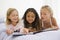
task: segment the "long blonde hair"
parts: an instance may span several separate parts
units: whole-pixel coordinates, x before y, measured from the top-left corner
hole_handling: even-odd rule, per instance
[[[9,8],[7,11],[6,19],[6,23],[7,25],[11,24],[11,19],[10,21],[9,17],[12,11],[13,12],[15,10],[18,12],[15,8]],[[18,19],[18,21],[19,21],[19,20]]]

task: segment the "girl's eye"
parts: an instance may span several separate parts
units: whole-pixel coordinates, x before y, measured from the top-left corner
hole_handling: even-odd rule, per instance
[[[34,18],[34,16],[31,17]]]
[[[46,13],[41,13],[41,15],[44,15]]]
[[[14,17],[15,16],[19,16],[17,15],[11,15]]]
[[[29,15],[28,17],[30,17]]]
[[[18,16],[17,14],[16,16]]]
[[[45,12],[44,15],[47,15]]]

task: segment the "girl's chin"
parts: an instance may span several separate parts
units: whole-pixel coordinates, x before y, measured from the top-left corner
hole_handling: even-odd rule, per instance
[[[13,21],[16,23],[17,23],[17,21]]]
[[[31,24],[33,22],[28,22]]]

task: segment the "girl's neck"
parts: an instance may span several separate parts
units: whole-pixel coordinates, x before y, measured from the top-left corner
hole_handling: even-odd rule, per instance
[[[15,26],[16,26],[17,23],[16,22],[12,22],[12,25]]]

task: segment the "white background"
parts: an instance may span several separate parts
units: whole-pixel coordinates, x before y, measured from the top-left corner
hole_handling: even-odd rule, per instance
[[[19,13],[19,17],[22,18],[24,14],[24,11],[25,13],[26,9],[31,8],[35,8],[40,16],[40,8],[44,5],[49,5],[53,10],[54,16],[56,19],[59,26],[60,22],[60,17],[59,19],[60,13],[60,4],[59,6],[60,1],[58,0],[0,0],[0,20],[1,18],[5,19],[6,17],[6,13],[9,7],[10,8],[16,8],[17,9]]]

